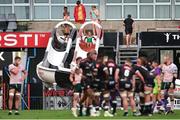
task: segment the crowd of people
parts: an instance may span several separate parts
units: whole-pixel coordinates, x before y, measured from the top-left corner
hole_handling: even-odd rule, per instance
[[[78,24],[83,24],[86,20],[86,11],[85,6],[80,2],[82,1],[77,0],[76,5],[74,8],[74,14],[75,24],[76,22],[78,27]],[[93,35],[97,36],[98,34],[98,27],[97,29],[96,25],[92,24],[92,31],[83,29],[85,30],[79,32],[79,35],[82,35],[82,32],[84,33],[86,37],[85,37],[84,41],[88,44],[85,45],[90,48],[91,48],[91,47],[93,43],[93,37],[92,37]],[[92,4],[91,9],[89,13],[91,21],[98,23],[100,23],[99,15],[100,17],[99,11],[94,4],[93,6]],[[68,7],[66,6],[64,6],[63,19],[66,21],[70,21],[70,12],[68,11]],[[70,27],[68,25],[64,25],[64,34],[65,38],[68,38],[69,36],[70,31]]]
[[[86,20],[86,9],[84,5],[82,4],[80,0],[77,0],[76,5],[74,8],[74,13],[73,13],[76,24],[77,23],[83,24]],[[95,5],[92,5],[91,8],[89,15],[90,15],[90,19],[95,22],[100,22],[100,15],[99,11]],[[70,12],[68,11],[68,7],[66,6],[64,6],[63,19],[67,21],[71,20],[70,19]]]
[[[124,112],[123,116],[129,116],[128,110],[130,104],[131,107],[132,115],[137,116],[143,115],[150,116],[157,112],[165,114],[174,113],[174,97],[173,93],[175,88],[175,81],[177,78],[177,66],[174,64],[169,56],[164,56],[164,61],[160,65],[155,59],[150,66],[147,58],[143,57],[137,58],[136,63],[137,64],[133,64],[130,59],[126,59],[123,65],[119,66],[115,63],[113,59],[105,57],[97,57],[96,51],[92,51],[87,54],[87,58],[82,60],[79,56],[76,61],[77,66],[72,72],[70,76],[70,80],[74,87],[73,104],[72,109],[72,113],[75,117],[84,115],[89,116],[100,116],[100,110],[104,110],[104,117],[114,117],[117,113],[117,97],[120,96],[121,100],[121,105],[123,108]],[[170,102],[171,108],[167,107],[168,101],[168,96],[170,98]],[[158,109],[157,105],[160,106]]]
[[[174,99],[175,81],[177,78],[177,67],[172,61],[169,55],[164,56],[164,60],[163,63],[159,63],[155,60],[149,64],[148,59],[144,57],[138,57],[135,65],[130,59],[126,59],[123,65],[117,65],[113,59],[103,56],[98,58],[97,52],[94,50],[87,53],[87,58],[83,59],[79,56],[76,60],[77,66],[73,69],[69,77],[74,89],[73,98],[72,113],[75,117],[82,116],[100,116],[102,109],[104,112],[104,117],[112,117],[117,115],[117,97],[119,96],[121,99],[121,107],[123,108],[124,112],[123,116],[129,116],[128,109],[130,104],[131,108],[132,114],[134,116],[138,116],[142,115],[151,116],[156,112],[162,113],[166,115],[170,113],[174,113]],[[10,88],[9,93],[9,115],[13,114],[12,113],[13,103],[13,99],[15,96],[15,114],[19,115],[18,109],[19,107],[21,86],[20,85],[27,75],[27,73],[20,65],[21,61],[21,57],[16,57],[13,64],[9,65]],[[81,24],[85,22],[86,16],[86,11],[84,5],[78,0],[74,9],[74,17],[76,22]],[[124,20],[124,23],[126,35],[126,41],[127,47],[131,44],[132,40],[131,36],[133,29],[133,25],[134,21],[131,17],[131,15],[128,15],[128,18]],[[96,6],[92,6],[90,13],[90,17],[92,21],[100,23],[99,12]],[[64,7],[64,11],[63,14],[64,20],[70,21],[70,14],[67,7]],[[88,31],[87,43],[87,47],[92,47],[92,33]],[[170,98],[170,102],[171,108],[167,107],[168,102],[168,98]],[[93,25],[93,34],[96,35],[96,29]],[[65,26],[65,31],[69,31],[69,27]],[[156,106],[160,106],[159,108]]]
[[[130,13],[128,16],[127,14],[127,18],[123,21],[123,24],[125,28],[126,39],[125,43],[127,47],[131,47],[129,46],[132,45],[132,35],[134,27],[134,21],[131,16]],[[75,21],[75,22],[79,24],[83,24],[86,20],[86,11],[85,6],[80,2],[82,1],[77,0],[76,5],[74,8],[74,15],[73,13]],[[89,13],[91,21],[92,21],[96,22],[100,24],[101,23],[100,18],[100,13],[98,9],[94,4],[93,6],[92,4],[91,9]],[[65,5],[63,15],[63,19],[67,21],[70,21],[70,12],[68,11],[68,7],[66,6]],[[95,25],[91,26],[93,27],[93,34],[96,35],[96,27]]]

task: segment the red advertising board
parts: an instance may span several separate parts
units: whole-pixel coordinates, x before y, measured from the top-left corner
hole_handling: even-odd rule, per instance
[[[48,41],[51,33],[49,32],[4,32],[0,33],[0,48],[43,48],[47,47]]]

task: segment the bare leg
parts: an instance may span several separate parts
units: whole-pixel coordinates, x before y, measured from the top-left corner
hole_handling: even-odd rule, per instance
[[[83,114],[83,102],[84,104],[84,101],[87,108],[87,104],[88,98],[87,100],[88,97],[87,90],[84,90],[84,93],[79,103],[80,104],[80,108],[79,115],[82,116]]]
[[[154,112],[156,110],[156,106],[158,99],[158,94],[153,94],[152,100],[153,102],[153,108],[152,106]]]
[[[75,117],[77,117],[77,104],[79,96],[79,93],[74,93],[73,100],[73,105],[72,109],[71,109],[74,116]]]
[[[129,34],[127,34],[126,37],[126,46],[129,47]]]
[[[152,89],[151,87],[145,87],[145,102],[146,114],[150,115],[152,111],[151,107],[152,109],[152,103],[151,99],[152,101],[151,97]]]
[[[20,93],[18,92],[16,92],[15,99],[15,109],[18,110],[19,109],[20,101]]]
[[[10,111],[12,111],[13,104],[14,92],[15,94],[15,89],[10,89],[9,92],[9,97],[8,106]]]
[[[96,28],[94,24],[92,24],[93,30],[93,35],[96,35]]]
[[[91,106],[92,108],[92,106],[95,101],[94,90],[93,89],[89,89],[87,90],[88,94],[88,98],[89,98],[88,102],[89,106]]]
[[[130,96],[130,103],[132,111],[132,112],[136,112],[136,107],[133,95],[131,98]]]
[[[123,104],[124,112],[128,112],[128,106],[127,97],[122,97],[123,100]]]
[[[110,95],[109,91],[104,91],[103,96],[104,102],[105,100],[104,109],[106,111],[108,111],[109,107],[109,99]]]
[[[96,95],[95,98],[95,110],[98,117],[100,114],[99,110],[100,106],[99,108],[100,102],[100,95]]]
[[[132,34],[129,34],[129,45],[132,45]]]
[[[93,102],[95,101],[94,90],[90,88],[88,90],[87,88],[88,98],[89,98],[88,102],[89,104],[86,114],[92,116],[94,115],[93,106]]]
[[[172,88],[169,89],[169,94],[170,100],[171,102],[170,101],[171,105],[171,111],[174,111],[174,89]]]
[[[76,108],[77,106],[77,104],[79,96],[80,95],[74,94],[73,99],[73,108]]]
[[[145,102],[150,102],[151,100],[151,95],[150,95],[152,91],[152,88],[148,87],[145,87]]]
[[[83,104],[86,100],[88,96],[87,91],[88,90],[85,90],[82,98],[79,103],[80,103],[81,106],[82,104],[82,102]]]

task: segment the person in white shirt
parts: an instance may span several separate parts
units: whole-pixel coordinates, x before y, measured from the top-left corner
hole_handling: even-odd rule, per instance
[[[80,99],[80,98],[82,91],[82,86],[81,81],[83,76],[83,72],[82,69],[79,68],[79,64],[82,59],[83,58],[79,57],[76,59],[76,67],[72,71],[69,78],[72,83],[72,84],[74,88],[73,100],[73,104],[71,109],[72,111],[72,113],[74,116],[75,117],[79,116],[77,114],[77,106]]]
[[[171,56],[165,56],[164,59],[164,64],[162,66],[162,78],[161,93],[161,100],[163,107],[161,107],[161,110],[165,111],[165,114],[168,114],[169,112],[173,113],[174,107],[174,93],[175,85],[175,81],[177,77],[177,73],[178,69],[176,65],[173,63],[171,58],[169,57]],[[170,97],[171,103],[171,110],[168,110],[167,107],[167,98]]]
[[[9,74],[10,79],[9,92],[9,103],[8,101],[9,113],[7,114],[12,115],[13,101],[14,98],[15,100],[15,115],[19,115],[18,108],[19,110],[20,99],[21,85],[25,78],[26,78],[27,74],[26,70],[21,66],[21,58],[17,56],[16,56],[14,60],[14,63],[9,65],[9,72],[10,76]]]

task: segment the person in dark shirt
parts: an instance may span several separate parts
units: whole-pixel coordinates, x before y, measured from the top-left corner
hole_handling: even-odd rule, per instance
[[[82,116],[83,103],[89,98],[88,104],[89,102],[89,107],[87,109],[86,114],[87,116],[91,115],[89,116],[94,116],[94,114],[92,110],[92,102],[96,101],[95,100],[93,87],[93,83],[94,75],[93,73],[95,69],[96,62],[97,56],[97,52],[94,50],[87,53],[87,58],[81,61],[80,66],[78,66],[82,69],[83,73],[82,83],[84,91],[84,93],[83,97],[80,101],[79,103],[80,105],[80,116]]]
[[[128,116],[128,99],[129,97],[130,104],[133,112],[133,116],[137,116],[135,103],[134,98],[135,81],[135,75],[141,76],[139,72],[134,70],[132,63],[130,59],[126,59],[128,60],[125,60],[125,64],[116,69],[115,75],[115,79],[118,83],[119,85],[119,90],[121,97],[123,101],[124,112],[123,116]]]
[[[114,77],[115,75],[115,73],[117,66],[114,60],[110,58],[107,62],[106,64],[108,71],[109,76],[108,74],[107,90],[110,92],[111,100],[111,105],[113,109],[112,114],[115,115],[116,114],[117,100],[116,102],[117,88],[118,90],[117,86],[117,82],[116,82]]]
[[[126,36],[126,44],[128,48],[130,44],[131,46],[132,42],[131,44],[132,40],[132,37],[131,37],[133,30],[133,25],[134,21],[131,17],[131,15],[128,15],[126,19],[124,21],[125,30]]]
[[[144,89],[145,90],[141,91],[141,94],[143,94],[142,97],[140,95],[141,101],[141,108],[140,110],[141,114],[145,115],[152,116],[152,106],[153,104],[151,96],[154,85],[154,77],[155,79],[154,75],[151,75],[149,70],[145,67],[147,65],[147,61],[145,57],[139,57],[137,60],[137,65],[135,66],[135,70],[140,72],[143,77],[143,81]]]
[[[110,94],[109,96],[110,91],[106,88],[106,82],[107,84],[109,74],[108,71],[105,60],[104,61],[103,57],[101,57],[97,60],[96,64],[96,68],[94,70],[94,78],[95,76],[93,83],[93,88],[95,92],[95,96],[96,108],[96,116],[99,116],[100,114],[99,108],[100,102],[100,96],[101,94],[99,93],[102,93],[103,99],[105,103],[103,104],[104,112],[104,116],[107,117],[112,117],[113,115],[107,110],[109,110]]]

